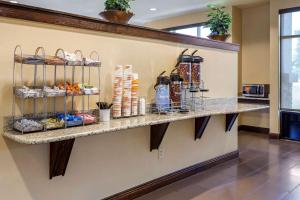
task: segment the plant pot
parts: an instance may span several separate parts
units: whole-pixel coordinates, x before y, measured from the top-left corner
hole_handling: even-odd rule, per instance
[[[221,41],[225,42],[230,36],[230,34],[226,34],[228,35],[209,35],[208,38],[214,40]]]
[[[110,22],[116,23],[127,24],[131,18],[132,18],[134,14],[130,12],[121,11],[117,10],[109,10],[99,13],[99,14],[101,17]]]

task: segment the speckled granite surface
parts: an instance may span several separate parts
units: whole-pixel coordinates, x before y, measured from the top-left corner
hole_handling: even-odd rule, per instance
[[[132,117],[134,118],[115,119],[108,122],[92,125],[82,127],[78,127],[66,129],[62,129],[51,131],[45,132],[41,132],[23,135],[15,131],[4,131],[3,136],[19,143],[28,144],[38,144],[47,143],[66,140],[80,137],[84,137],[94,135],[106,133],[113,133],[120,130],[124,130],[134,128],[177,121],[212,115],[220,115],[225,114],[247,112],[266,109],[270,107],[267,105],[263,105],[243,103],[237,103],[236,99],[220,99],[218,100],[211,100],[207,102],[205,108],[197,111],[181,114],[183,113],[174,113],[166,115],[150,114],[144,116]]]

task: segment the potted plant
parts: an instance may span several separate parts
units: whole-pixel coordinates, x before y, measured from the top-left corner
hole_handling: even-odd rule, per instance
[[[206,27],[209,27],[211,31],[211,34],[207,37],[214,40],[225,41],[230,37],[229,30],[232,20],[232,18],[229,13],[228,14],[225,10],[225,7],[218,7],[215,5],[211,4],[207,6],[212,10],[208,15],[209,19],[206,25]]]
[[[102,13],[98,14],[106,20],[111,22],[118,23],[127,24],[128,22],[134,14],[130,11],[130,2],[135,0],[106,0],[105,3],[105,11],[101,12]]]

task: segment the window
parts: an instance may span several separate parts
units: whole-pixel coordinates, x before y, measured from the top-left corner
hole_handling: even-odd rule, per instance
[[[174,27],[166,29],[166,30],[171,32],[176,33],[192,36],[204,38],[208,38],[207,37],[211,32],[209,28],[205,27],[205,23],[200,23],[196,24],[186,25],[184,26]]]
[[[291,9],[280,10],[280,22],[281,26],[280,31],[280,71],[281,95],[280,99],[281,104],[280,106],[282,110],[300,110],[300,20],[300,8],[291,8]]]

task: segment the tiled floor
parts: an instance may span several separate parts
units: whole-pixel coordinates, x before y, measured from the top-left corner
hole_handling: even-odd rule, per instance
[[[285,141],[273,140],[269,140],[267,136],[253,133],[241,132],[239,135],[239,140],[240,158],[235,160],[230,161],[204,172],[185,179],[160,189],[135,200],[280,200],[300,200],[300,143]]]

